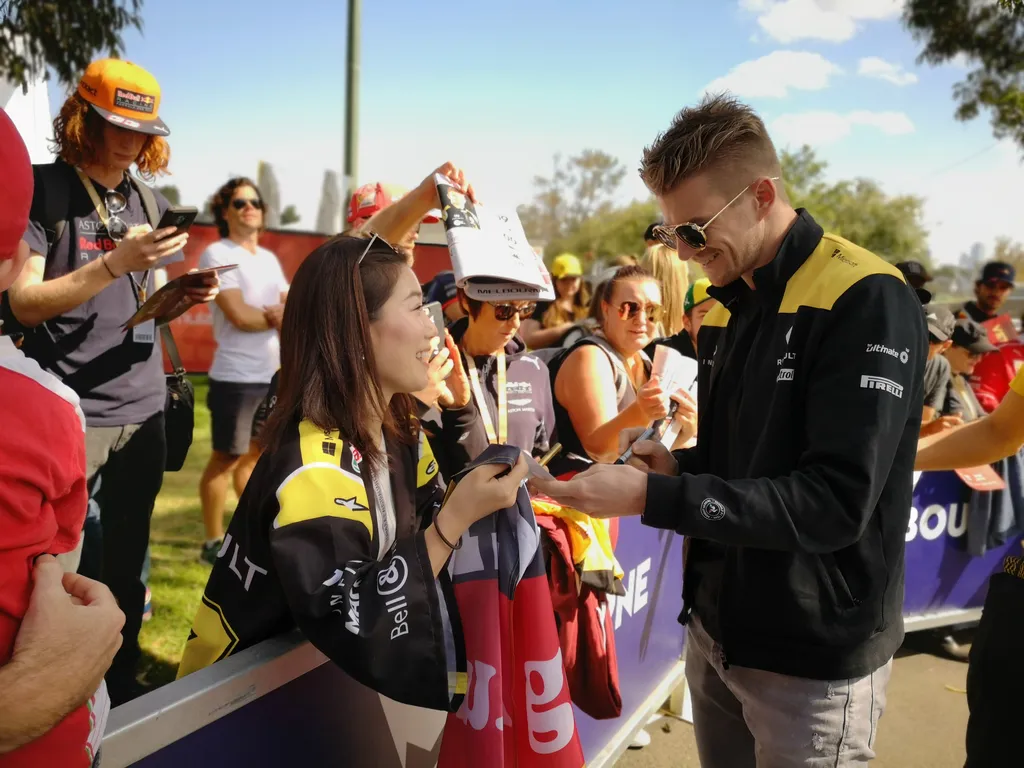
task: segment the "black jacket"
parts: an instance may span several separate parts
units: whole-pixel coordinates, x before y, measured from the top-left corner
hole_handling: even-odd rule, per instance
[[[817,680],[863,677],[887,662],[903,640],[904,545],[911,504],[912,472],[922,412],[922,380],[928,342],[920,303],[897,269],[861,248],[824,231],[802,210],[774,260],[754,273],[755,292],[741,280],[710,293],[722,303],[706,316],[699,334],[699,427],[697,447],[676,453],[681,477],[650,476],[643,522],[690,536],[684,580],[684,620],[695,609],[691,578],[694,562],[719,560],[706,574],[717,582],[704,592],[715,596],[715,639],[722,645],[726,663]]]

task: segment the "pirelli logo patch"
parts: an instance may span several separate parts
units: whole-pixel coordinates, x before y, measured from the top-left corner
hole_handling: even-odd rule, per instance
[[[861,375],[861,388],[877,390],[883,391],[898,398],[902,399],[903,391],[903,386],[889,379],[883,377],[868,375]]]

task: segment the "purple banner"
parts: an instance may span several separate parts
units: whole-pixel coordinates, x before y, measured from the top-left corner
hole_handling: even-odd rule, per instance
[[[980,607],[984,602],[989,576],[1000,569],[1003,558],[1013,550],[1020,552],[1020,535],[978,557],[970,556],[966,550],[969,490],[953,472],[922,474],[915,488],[911,513],[906,538],[906,581],[904,616],[928,612]]]
[[[627,593],[612,602],[620,687],[623,707],[620,719],[596,721],[576,709],[576,720],[586,758],[588,762],[606,746],[623,721],[635,712],[680,659],[683,646],[683,629],[677,620],[682,607],[682,537],[670,532],[644,527],[637,518],[621,519],[615,554],[625,573],[623,583]]]

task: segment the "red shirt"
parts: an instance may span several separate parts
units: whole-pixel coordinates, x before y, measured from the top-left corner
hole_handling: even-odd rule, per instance
[[[9,338],[0,336],[0,495],[0,629],[0,665],[10,659],[16,637],[32,591],[31,574],[35,557],[43,553],[60,554],[74,550],[82,531],[88,501],[85,474],[85,421],[75,393],[16,349]],[[0,755],[0,768],[48,766],[90,767],[93,753],[89,741],[93,723],[92,702],[74,711],[42,737],[7,755]],[[106,708],[100,701],[98,715]]]

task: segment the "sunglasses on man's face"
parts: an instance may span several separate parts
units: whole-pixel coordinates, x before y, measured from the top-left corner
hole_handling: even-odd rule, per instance
[[[532,316],[536,308],[536,304],[532,302],[519,306],[512,304],[493,304],[495,317],[499,321],[504,322],[512,319],[517,313],[520,319],[527,319]]]
[[[652,232],[659,242],[673,250],[677,250],[679,241],[698,253],[707,247],[707,237],[706,230],[712,223],[716,219],[745,193],[753,184],[749,184],[727,203],[704,224],[689,222],[677,225],[657,225]],[[770,177],[770,181],[778,181],[781,177]]]
[[[659,323],[662,318],[663,310],[661,305],[651,303],[647,304],[642,304],[632,301],[624,301],[619,305],[618,312],[620,319],[625,320],[631,320],[637,317],[642,310],[645,314],[647,322]]]
[[[232,207],[240,211],[247,207],[251,207],[256,210],[262,210],[262,201],[258,199],[244,198],[240,198],[232,200]]]

